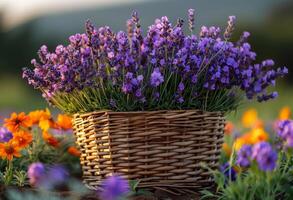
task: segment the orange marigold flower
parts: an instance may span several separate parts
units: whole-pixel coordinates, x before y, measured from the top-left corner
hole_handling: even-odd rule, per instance
[[[232,151],[231,147],[226,143],[223,143],[222,148],[224,152],[227,156],[230,156]]]
[[[72,119],[71,117],[67,115],[59,114],[57,118],[57,123],[56,121],[57,126],[64,130],[67,130],[72,129]]]
[[[81,153],[80,152],[76,147],[72,146],[70,146],[67,150],[68,153],[74,156],[79,157]]]
[[[263,128],[255,128],[257,129],[253,129],[250,134],[251,139],[250,137],[250,139],[252,144],[255,144],[262,141],[267,141],[269,137],[268,136],[268,135]]]
[[[256,110],[254,109],[247,109],[249,110],[245,111],[242,117],[242,125],[246,128],[250,128],[254,126],[258,120],[258,114]]]
[[[32,125],[29,116],[25,115],[24,111],[18,114],[14,112],[15,113],[12,113],[10,118],[3,120],[5,121],[4,125],[9,131],[14,132],[18,131],[21,127],[26,128],[30,127]]]
[[[52,135],[46,131],[44,131],[42,135],[44,140],[50,145],[54,147],[59,147],[60,144],[58,140]]]
[[[234,126],[232,122],[228,121],[225,126],[225,127],[224,131],[226,135],[231,135],[232,131],[233,133]]]
[[[30,117],[31,121],[31,123],[35,125],[38,124],[39,124],[40,120],[46,120],[51,118],[51,114],[49,110],[47,109],[45,110],[36,110],[29,113],[28,116]]]
[[[287,120],[291,118],[291,111],[290,107],[286,106],[282,108],[279,113],[279,120]]]
[[[20,152],[21,148],[12,142],[7,142],[9,143],[0,143],[0,157],[1,155],[2,159],[6,159],[11,160],[14,158],[12,157],[19,157],[21,156]]]
[[[33,137],[31,133],[21,130],[19,130],[19,131],[13,134],[13,137],[12,142],[17,145],[17,146],[21,148],[25,148],[29,145],[30,145],[33,140]]]

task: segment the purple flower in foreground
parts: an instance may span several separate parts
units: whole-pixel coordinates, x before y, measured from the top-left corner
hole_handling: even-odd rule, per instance
[[[41,186],[42,182],[46,179],[44,179],[46,173],[45,168],[45,167],[42,163],[38,162],[31,164],[28,169],[28,176],[30,184],[36,186]]]
[[[293,121],[291,120],[283,120],[278,123],[278,129],[277,133],[279,137],[283,139],[285,142],[287,147],[291,147],[292,149],[293,145]]]
[[[236,179],[236,172],[233,168],[233,167],[230,166],[228,162],[226,163],[221,166],[220,165],[220,170],[228,180],[235,181]]]
[[[99,194],[99,197],[102,199],[113,200],[117,200],[121,198],[126,196],[130,191],[130,189],[128,181],[117,175],[114,175],[110,177],[103,181],[102,186],[102,190]]]
[[[1,127],[0,130],[0,142],[9,142],[13,137],[12,133],[5,128],[3,127]]]
[[[47,176],[49,185],[50,186],[54,187],[55,186],[63,184],[68,179],[69,175],[67,171],[63,166],[57,165],[49,169]]]
[[[159,86],[160,84],[164,82],[164,78],[159,70],[159,68],[155,68],[152,74],[151,75],[151,85],[155,87]]]
[[[243,145],[241,149],[239,151],[237,155],[237,161],[236,161],[239,166],[244,167],[249,167],[251,162],[250,159],[251,159],[252,151],[252,147],[249,145]]]
[[[292,138],[293,134],[293,121],[289,120],[283,120],[278,123],[278,129],[277,133],[280,138],[285,139],[291,136]]]
[[[261,142],[254,145],[252,154],[252,158],[256,160],[258,164],[260,170],[265,171],[272,171],[274,170],[276,166],[277,156],[277,152],[274,150],[272,148],[270,144],[266,142]]]

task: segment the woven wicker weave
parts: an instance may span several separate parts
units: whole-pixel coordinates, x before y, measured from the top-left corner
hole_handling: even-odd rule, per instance
[[[80,162],[82,166],[84,182],[92,189],[98,189],[102,180],[106,177],[114,173],[122,175],[130,180],[140,180],[139,187],[144,187],[159,188],[164,190],[175,189],[179,189],[182,191],[191,189],[194,190],[212,185],[212,180],[210,174],[202,168],[201,163],[205,163],[208,166],[213,169],[217,167],[223,139],[223,132],[225,121],[223,114],[219,112],[205,112],[197,110],[177,110],[173,111],[124,112],[105,111],[74,115],[74,129],[81,152]]]

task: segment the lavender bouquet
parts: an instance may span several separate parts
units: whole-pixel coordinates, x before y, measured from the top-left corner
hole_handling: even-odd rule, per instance
[[[107,109],[118,111],[129,111],[173,109],[199,109],[207,111],[217,111],[228,112],[236,109],[245,98],[251,99],[256,98],[259,102],[264,101],[277,97],[277,92],[267,92],[268,86],[274,86],[277,78],[285,75],[288,71],[286,67],[273,69],[274,64],[273,60],[265,60],[260,63],[256,63],[256,53],[251,50],[251,45],[246,41],[250,33],[244,32],[239,40],[235,42],[229,41],[235,25],[235,17],[230,15],[227,28],[222,32],[219,27],[208,27],[202,26],[199,35],[194,35],[194,9],[188,9],[188,25],[190,33],[186,35],[183,30],[183,20],[179,18],[173,27],[166,16],[155,20],[154,24],[149,27],[147,33],[143,35],[137,12],[133,12],[131,19],[127,20],[127,31],[115,33],[108,26],[96,28],[87,20],[85,33],[69,36],[69,46],[57,45],[55,52],[49,52],[46,46],[42,46],[38,52],[40,62],[33,59],[34,70],[23,68],[23,77],[35,88],[41,90],[47,101],[67,113],[86,112]]]

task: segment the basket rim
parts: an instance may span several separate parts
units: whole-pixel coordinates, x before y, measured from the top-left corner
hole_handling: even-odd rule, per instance
[[[80,116],[78,117],[88,116],[94,114],[119,114],[123,115],[123,114],[127,115],[132,114],[141,114],[152,113],[154,114],[164,112],[200,112],[203,114],[217,114],[223,117],[225,117],[225,112],[219,111],[206,111],[198,109],[188,109],[184,110],[180,109],[182,110],[160,110],[142,111],[122,111],[104,110],[100,110],[83,113],[77,113],[73,114],[73,118],[74,117]]]

